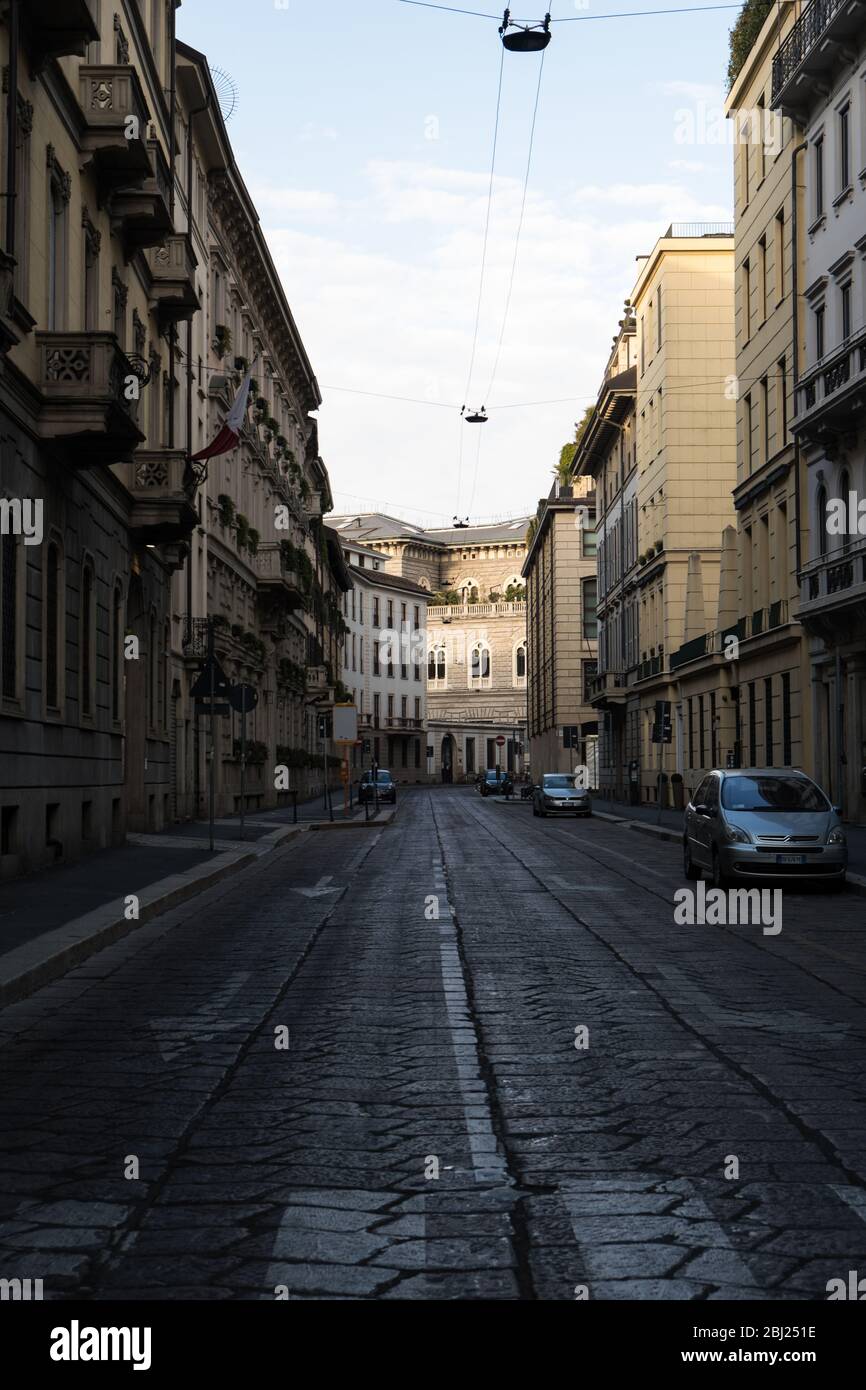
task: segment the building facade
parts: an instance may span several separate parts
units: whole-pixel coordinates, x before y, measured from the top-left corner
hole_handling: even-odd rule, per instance
[[[811,3],[798,9],[772,58],[772,108],[802,127],[799,225],[803,264],[799,287],[801,313],[795,327],[794,415],[792,429],[807,466],[804,487],[809,526],[799,571],[799,617],[807,633],[811,706],[804,740],[816,775],[850,822],[866,823],[866,521],[866,266],[866,21],[860,7]]]
[[[597,716],[590,703],[597,671],[596,498],[584,479],[570,485],[555,484],[548,498],[540,503],[534,524],[529,527],[529,545],[523,569],[527,595],[528,673],[528,735],[531,766],[536,779],[548,772],[573,772],[579,767],[588,766],[593,787],[597,779]]]
[[[426,781],[427,755],[427,645],[426,641],[428,590],[388,570],[384,558],[373,548],[342,538],[341,542],[354,587],[345,594],[343,610],[348,629],[344,644],[342,680],[346,697],[357,706],[360,748],[351,753],[351,768],[370,767],[371,760],[390,771],[397,782]]]
[[[190,693],[204,654],[207,618],[227,675],[256,685],[261,699],[248,728],[256,763],[248,768],[249,805],[274,805],[277,753],[308,748],[316,701],[327,701],[340,660],[342,583],[349,583],[338,544],[329,544],[320,518],[331,498],[310,412],[320,403],[318,389],[231,153],[205,58],[174,41],[174,3],[147,6],[121,0],[110,14],[105,4],[7,5],[0,31],[0,55],[6,78],[2,104],[4,238],[0,262],[0,690],[0,876],[12,877],[122,842],[128,830],[148,832],[200,813],[206,805],[207,738]],[[259,356],[263,410],[249,412],[241,448],[202,469],[189,461],[222,425],[244,353]],[[238,809],[237,726],[221,718],[217,735],[217,810]],[[322,768],[295,768],[304,788],[322,780]]]
[[[428,779],[447,782],[473,781],[481,770],[499,765],[521,774],[525,767],[526,698],[526,608],[522,575],[527,518],[478,527],[423,529],[381,514],[336,518],[333,523],[341,535],[372,548],[384,558],[388,571],[419,585],[430,596],[427,611],[427,699],[429,735],[425,769]]]

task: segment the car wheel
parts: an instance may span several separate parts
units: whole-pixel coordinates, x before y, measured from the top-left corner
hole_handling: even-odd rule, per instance
[[[713,887],[724,890],[728,885],[728,876],[722,872],[718,851],[714,846],[712,856],[712,883]]]
[[[683,844],[684,875],[687,880],[694,881],[700,879],[700,869],[693,864],[687,838],[684,837]]]

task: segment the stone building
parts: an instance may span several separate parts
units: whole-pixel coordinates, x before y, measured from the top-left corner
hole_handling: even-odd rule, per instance
[[[427,697],[429,732],[426,776],[435,781],[473,781],[480,770],[498,765],[520,772],[525,767],[526,693],[526,608],[521,570],[526,551],[525,534],[529,519],[523,518],[490,525],[424,529],[380,513],[335,518],[333,524],[342,536],[361,543],[385,557],[388,571],[416,583],[430,595],[427,616]]]
[[[373,761],[390,771],[397,782],[426,781],[427,715],[426,642],[428,590],[406,578],[388,571],[384,557],[371,548],[344,538],[341,542],[354,587],[344,595],[343,610],[348,629],[343,649],[343,686],[357,708],[359,737],[363,747],[352,750],[351,765],[356,771]]]
[[[202,810],[206,740],[198,738],[188,692],[201,655],[201,621],[221,616],[220,651],[232,675],[252,677],[262,688],[260,739],[273,763],[280,745],[303,748],[315,718],[309,702],[327,699],[340,654],[342,585],[349,583],[340,551],[318,519],[331,499],[309,412],[321,402],[317,386],[230,151],[206,61],[174,41],[174,4],[99,6],[72,0],[64,5],[6,5],[1,26],[3,145],[16,154],[3,165],[3,241],[0,264],[0,877],[14,876],[122,842],[127,830],[153,830]],[[246,454],[211,464],[207,483],[188,457],[214,436],[225,415],[234,368],[216,263],[225,249],[249,298],[267,413],[254,411],[245,431],[250,455],[258,450],[257,479],[243,472]],[[236,807],[232,733],[227,723],[220,728],[220,809]],[[220,492],[248,519],[243,537],[221,524]],[[296,529],[275,535],[273,502],[285,500]],[[263,775],[257,804],[274,804],[273,779]],[[321,780],[321,768],[298,768],[304,788]],[[305,587],[288,583],[300,549]],[[240,322],[233,351],[243,352]],[[9,24],[21,20],[16,45]]]
[[[528,735],[531,766],[537,778],[548,772],[573,772],[582,765],[590,768],[590,785],[596,786],[597,717],[589,704],[597,670],[596,497],[583,479],[576,486],[555,484],[548,498],[541,502],[529,530],[528,548],[522,571],[527,590],[528,678]]]
[[[801,493],[810,524],[799,567],[799,616],[807,635],[808,683],[804,692],[804,748],[815,775],[852,823],[866,821],[866,403],[866,97],[866,19],[860,6],[813,3],[794,7],[779,43],[773,35],[771,108],[800,127],[796,259],[799,275],[792,291],[800,310],[793,324],[793,433],[807,469]]]

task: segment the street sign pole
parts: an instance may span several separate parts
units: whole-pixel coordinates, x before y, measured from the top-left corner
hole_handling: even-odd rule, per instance
[[[210,676],[210,764],[209,787],[209,841],[211,854],[214,850],[215,800],[215,764],[216,754],[215,731],[215,673],[214,650],[214,633],[213,620],[209,617],[207,632],[207,651]]]
[[[242,842],[245,837],[245,776],[246,754],[246,703],[244,699],[241,716],[241,743],[240,766],[240,838]]]

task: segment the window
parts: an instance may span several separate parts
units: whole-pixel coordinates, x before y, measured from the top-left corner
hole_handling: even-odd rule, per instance
[[[759,297],[760,316],[759,323],[763,324],[767,317],[767,285],[768,263],[766,237],[761,236],[758,243]]]
[[[485,641],[479,641],[473,645],[470,657],[470,687],[475,688],[481,688],[490,684],[491,664],[490,647]]]
[[[597,580],[593,578],[582,581],[582,597],[583,635],[585,639],[593,641],[597,639],[598,628],[597,617]]]
[[[818,545],[818,554],[822,556],[826,555],[828,546],[827,527],[827,494],[826,489],[822,484],[818,490],[816,497],[816,514]]]
[[[759,183],[764,179],[766,168],[766,145],[765,141],[766,129],[765,99],[762,93],[757,102],[759,127],[758,136],[758,173]]]
[[[825,346],[825,307],[821,305],[814,310],[814,328],[815,360],[818,361],[824,356]]]
[[[781,302],[785,293],[785,249],[784,245],[785,229],[785,219],[784,208],[776,214],[775,225],[775,240],[774,251],[775,273],[775,293],[777,302]]]
[[[445,686],[447,670],[446,663],[446,651],[444,643],[440,643],[430,651],[428,658],[428,683],[441,688]]]
[[[380,650],[379,643],[374,637],[373,642],[373,675],[380,675]]]
[[[791,710],[790,673],[782,673],[782,728],[783,750],[783,766],[792,766]]]
[[[688,697],[688,749],[689,767],[695,768],[695,742],[694,735],[695,731],[694,718],[694,697]],[[699,798],[696,796],[695,801],[698,802]]]
[[[752,443],[753,431],[753,416],[751,395],[747,394],[744,398],[744,455],[747,475],[753,471],[753,447]]]
[[[476,743],[474,737],[467,737],[466,742],[465,765],[467,774],[476,770]]]
[[[704,695],[699,695],[698,700],[699,745],[699,754],[701,767],[706,766],[705,753],[705,706]]]
[[[514,684],[517,686],[522,686],[526,684],[527,664],[527,643],[525,638],[515,647],[514,660]]]
[[[406,696],[401,696],[401,718],[404,724],[404,726],[408,716],[408,700]]]
[[[784,356],[777,362],[776,397],[778,440],[780,449],[787,441],[788,424],[787,415],[787,381],[786,360]]]
[[[393,725],[394,713],[394,696],[390,693],[387,697],[387,721],[389,725]]]
[[[99,235],[85,213],[83,218],[84,234],[84,331],[95,331],[100,327],[99,320],[99,252],[100,242]]]
[[[53,711],[58,711],[60,706],[61,610],[61,599],[60,594],[62,578],[60,550],[56,542],[50,542],[47,548],[45,565],[44,628],[45,675],[44,684],[46,706]]]
[[[65,326],[65,310],[67,295],[66,277],[67,255],[67,212],[69,197],[67,178],[54,165],[51,170],[49,182],[48,237],[48,303],[47,326],[49,331],[61,331]]]
[[[743,264],[743,275],[742,279],[743,285],[744,307],[743,306],[745,339],[748,340],[751,336],[751,269],[748,257]]]
[[[364,656],[364,646],[365,640],[362,635],[359,640],[359,673],[364,674],[365,667]]]
[[[381,697],[379,692],[374,693],[374,706],[373,719],[374,727],[377,728],[380,726],[380,717]]]
[[[387,600],[387,624],[388,628],[393,628],[393,600]]]
[[[662,345],[662,288],[660,284],[657,289],[657,318],[656,322],[657,332],[657,349],[660,349]]]
[[[113,330],[118,342],[119,347],[123,350],[126,346],[126,309],[128,293],[127,287],[120,279],[115,271],[112,275],[113,295]]]
[[[18,647],[18,538],[12,534],[1,534],[0,539],[0,627],[0,674],[2,678],[2,698],[12,700],[16,699],[18,691],[17,667]]]
[[[846,104],[838,113],[838,141],[839,163],[839,190],[841,196],[850,186],[850,107]]]
[[[123,598],[120,584],[116,584],[114,589],[112,611],[111,648],[111,694],[112,720],[116,722],[120,721],[121,703],[121,676],[123,656],[122,646],[123,642]]]
[[[414,718],[416,723],[421,721],[421,701],[420,697],[414,697]]]
[[[92,566],[88,563],[83,567],[80,605],[79,650],[81,687],[80,691],[81,713],[83,717],[92,718],[94,711],[94,691],[93,687],[94,661],[94,578]]]
[[[822,135],[813,143],[813,176],[814,198],[814,215],[816,220],[824,216],[824,141]]]
[[[765,737],[765,764],[768,768],[773,766],[774,756],[773,717],[773,691],[771,678],[765,678],[764,683],[764,715]]]
[[[761,454],[760,463],[764,464],[768,461],[770,453],[769,398],[769,391],[768,380],[765,376],[759,383],[761,407]]]
[[[840,291],[841,342],[845,342],[850,337],[851,331],[851,283],[849,282],[841,286]]]
[[[757,730],[756,707],[756,691],[754,682],[749,682],[748,687],[749,717],[749,734],[750,766],[755,767],[757,763]]]
[[[374,595],[373,602],[373,627],[379,627],[380,623],[380,601],[378,597]]]

